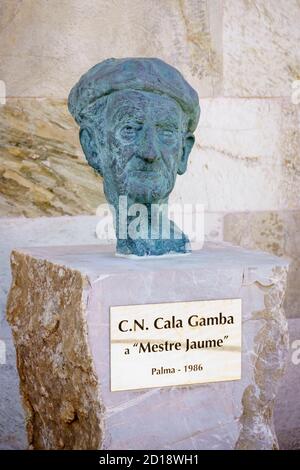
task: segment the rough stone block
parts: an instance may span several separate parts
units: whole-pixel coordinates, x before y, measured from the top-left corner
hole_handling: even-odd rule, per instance
[[[16,216],[21,215],[26,217],[72,215],[81,214],[94,214],[98,205],[104,201],[101,177],[97,178],[94,172],[86,163],[79,145],[78,130],[74,125],[71,117],[68,113],[65,101],[61,100],[45,99],[12,98],[7,100],[6,105],[1,106],[0,121],[0,214],[7,216]]]
[[[286,370],[278,392],[274,410],[274,421],[280,447],[287,450],[292,450],[300,449],[300,412],[298,396],[300,387],[300,318],[288,319],[290,341],[290,345]]]
[[[196,134],[196,143],[189,159],[187,173],[178,177],[169,202],[203,204],[206,211],[282,210],[299,208],[300,164],[300,128],[299,123],[300,109],[288,100],[276,99],[232,99],[226,98],[202,99],[200,100],[201,112],[200,122]],[[0,122],[0,215],[9,216],[25,215],[25,217],[94,214],[99,204],[105,202],[101,177],[96,175],[86,162],[79,144],[78,131],[69,114],[64,100],[12,98],[1,109]]]
[[[300,317],[300,300],[299,296],[300,274],[300,210],[294,210],[292,211],[276,211],[244,212],[231,213],[224,216],[224,240],[248,249],[256,249],[266,251],[278,256],[285,256],[291,259],[288,276],[286,293],[284,305],[287,318],[293,318]]]
[[[26,413],[29,444],[36,449],[84,449],[88,448],[123,449],[269,449],[278,447],[273,425],[273,407],[278,385],[284,369],[288,341],[287,324],[282,307],[288,266],[285,260],[262,253],[248,251],[228,245],[207,244],[204,249],[182,258],[131,260],[115,257],[108,247],[64,247],[30,248],[12,252],[13,281],[8,300],[8,319],[12,327],[17,354],[22,396]],[[109,306],[215,299],[242,298],[242,380],[236,381],[120,392],[110,392],[109,341]]]
[[[182,71],[191,84],[197,86],[202,96],[212,96],[219,90],[221,78],[222,10],[222,0],[191,0],[187,2],[168,0],[152,0],[150,9],[148,0],[125,0],[114,2],[110,0],[53,0],[49,2],[42,0],[28,0],[24,3],[17,0],[2,0],[0,7],[0,78],[5,81],[8,96],[65,98],[71,87],[85,71],[98,62],[109,57],[159,57]]]
[[[292,82],[300,78],[300,50],[297,45],[300,41],[300,6],[298,0],[257,0],[253,1],[247,0],[225,0],[224,5],[223,28],[223,80],[225,96],[239,96],[248,97],[259,96],[268,97],[285,96],[290,97],[292,93]]]
[[[196,132],[196,144],[189,160],[187,172],[177,180],[174,191],[170,198],[170,202],[202,203],[206,211],[248,211],[299,209],[300,165],[300,139],[299,112],[296,106],[286,99],[248,99],[214,98],[214,99],[200,99],[201,113],[199,125]]]
[[[10,218],[0,218],[0,340],[4,341],[6,346],[6,364],[0,366],[0,449],[24,449],[26,445],[26,438],[24,416],[20,401],[15,352],[11,335],[11,331],[5,319],[5,306],[11,280],[10,265],[9,261],[11,250],[23,246],[37,246],[79,244],[96,244],[96,228],[100,218],[96,216],[64,216],[64,217]]]

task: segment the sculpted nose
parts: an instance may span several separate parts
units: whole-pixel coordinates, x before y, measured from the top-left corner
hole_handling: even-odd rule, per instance
[[[141,156],[146,162],[151,163],[152,163],[157,160],[159,152],[158,151],[156,147],[154,133],[149,129],[148,128],[145,132],[144,138],[142,143]]]

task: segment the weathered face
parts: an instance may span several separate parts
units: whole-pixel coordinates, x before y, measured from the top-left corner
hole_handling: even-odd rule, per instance
[[[103,175],[105,180],[108,167],[119,195],[126,195],[136,202],[143,203],[155,203],[167,197],[174,187],[176,177],[183,152],[184,113],[176,102],[168,97],[149,92],[127,91],[114,92],[109,96],[106,115],[106,170]]]

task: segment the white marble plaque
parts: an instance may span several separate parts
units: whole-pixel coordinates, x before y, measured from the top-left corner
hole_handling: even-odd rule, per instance
[[[111,391],[119,391],[124,390],[183,385],[212,382],[237,380],[241,378],[241,299],[216,300],[121,306],[110,307],[111,339]]]

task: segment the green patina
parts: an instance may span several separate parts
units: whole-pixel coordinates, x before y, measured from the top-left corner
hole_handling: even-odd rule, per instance
[[[103,177],[105,197],[114,209],[117,240],[117,254],[142,256],[175,253],[185,253],[189,251],[189,239],[168,217],[166,209],[169,195],[173,189],[177,174],[182,174],[186,171],[188,158],[194,143],[194,132],[199,119],[200,111],[197,93],[186,81],[179,71],[159,59],[149,58],[129,58],[127,59],[108,59],[96,65],[81,77],[70,93],[68,103],[70,112],[80,126],[80,141],[88,163]],[[125,209],[125,234],[121,222],[124,218]],[[119,202],[126,200],[126,207]]]

